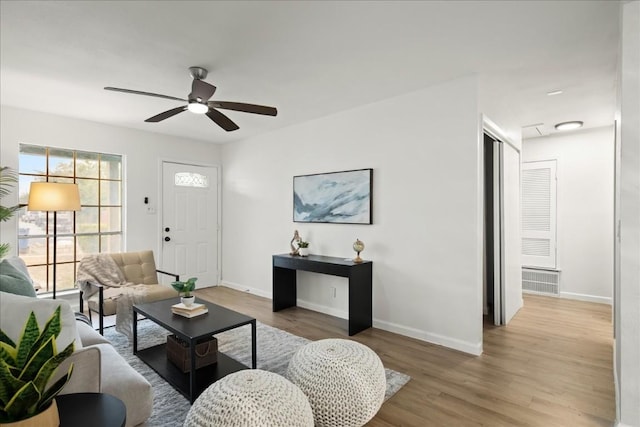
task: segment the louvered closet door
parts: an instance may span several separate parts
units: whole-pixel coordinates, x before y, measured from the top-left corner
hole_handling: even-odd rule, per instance
[[[522,261],[524,266],[551,268],[556,268],[556,160],[525,162],[522,165]]]

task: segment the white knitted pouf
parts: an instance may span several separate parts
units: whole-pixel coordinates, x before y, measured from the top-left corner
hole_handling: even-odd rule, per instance
[[[386,379],[384,367],[379,357],[368,347],[357,342],[343,339],[326,339],[307,344],[298,350],[289,363],[286,376],[306,394],[313,410],[315,425],[319,427],[359,427],[367,423],[377,413],[383,402],[386,388]]]
[[[261,370],[243,370],[224,377],[207,388],[196,400],[187,415],[184,427],[208,427],[212,426],[223,427],[253,427],[257,426],[272,427],[290,426],[303,427],[312,427],[314,423],[313,414],[307,398],[299,388],[285,378],[277,374]]]

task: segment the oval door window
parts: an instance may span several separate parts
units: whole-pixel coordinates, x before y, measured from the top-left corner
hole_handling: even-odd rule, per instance
[[[209,188],[209,180],[207,176],[201,174],[189,172],[179,172],[175,174],[174,182],[176,186],[192,187],[203,188]]]

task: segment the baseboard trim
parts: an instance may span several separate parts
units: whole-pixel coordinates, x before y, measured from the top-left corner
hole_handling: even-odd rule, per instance
[[[428,342],[429,343],[439,345],[466,353],[476,356],[482,355],[482,343],[475,344],[445,336],[390,322],[377,319],[373,319],[373,326],[380,329]]]
[[[559,297],[563,298],[582,301],[598,303],[612,305],[612,298],[608,297],[593,296],[593,295],[575,293],[567,292],[561,292]]]
[[[478,356],[482,354],[482,342],[475,344],[406,326],[373,318],[373,326],[380,329],[413,338],[433,344],[439,345],[473,355]],[[297,304],[299,307],[323,313],[343,319],[348,319],[348,315],[346,311],[298,299]],[[272,293],[260,289],[240,285],[236,283],[222,280],[221,285],[233,289],[272,299]]]
[[[298,299],[296,304],[300,307],[311,310],[327,314],[336,317],[347,320],[348,318],[348,312],[346,311],[335,308],[322,305],[309,302],[309,301]]]
[[[265,291],[261,289],[257,288],[244,286],[237,283],[232,282],[223,280],[221,283],[221,286],[229,287],[229,288],[252,294],[270,299],[272,299],[272,293],[269,291]]]

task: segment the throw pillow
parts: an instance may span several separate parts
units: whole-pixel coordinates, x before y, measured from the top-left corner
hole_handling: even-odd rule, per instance
[[[32,280],[12,264],[12,263],[5,259],[0,262],[0,291],[20,295],[32,297],[36,297],[36,293],[34,289]]]
[[[16,343],[23,331],[23,328],[29,315],[33,311],[36,317],[38,324],[42,330],[58,306],[61,306],[61,331],[59,335],[56,339],[57,349],[64,349],[70,342],[75,341],[75,350],[82,348],[82,344],[77,333],[75,315],[70,305],[67,301],[27,297],[4,292],[0,292],[0,329],[10,338]]]

